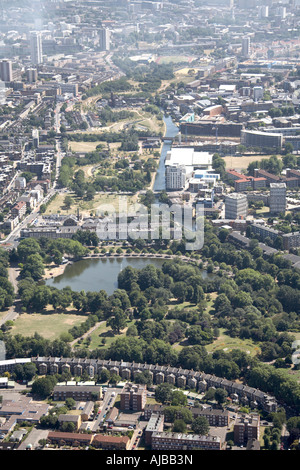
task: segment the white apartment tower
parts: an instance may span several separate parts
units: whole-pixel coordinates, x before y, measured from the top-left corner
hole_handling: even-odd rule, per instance
[[[250,53],[251,43],[250,38],[249,36],[245,36],[242,40],[242,56],[246,58],[249,57],[250,57]]]
[[[35,68],[29,68],[26,70],[26,74],[28,82],[33,83],[37,81],[38,77],[37,69]]]
[[[13,79],[12,63],[10,60],[4,59],[0,61],[0,79],[4,82],[11,82]]]
[[[263,97],[264,93],[264,88],[261,86],[256,86],[254,87],[253,88],[253,100],[256,102],[260,101]]]
[[[237,220],[238,219],[245,219],[247,215],[248,207],[247,196],[243,194],[239,193],[232,193],[225,196],[225,219]]]
[[[6,104],[6,91],[5,82],[0,80],[0,105],[2,105]]]
[[[100,46],[102,51],[109,51],[110,49],[110,30],[107,28],[102,28],[100,31]]]
[[[286,211],[286,184],[284,183],[270,183],[270,213],[272,214],[276,214],[285,213]]]
[[[38,32],[32,32],[30,38],[31,61],[34,65],[41,64],[43,60],[42,53],[42,41],[41,34]]]
[[[258,15],[260,19],[267,18],[269,17],[269,6],[263,5],[264,6],[260,6],[258,11]]]
[[[166,188],[168,190],[180,190],[184,189],[186,181],[186,169],[184,165],[168,165],[170,166],[166,166],[165,172]]]

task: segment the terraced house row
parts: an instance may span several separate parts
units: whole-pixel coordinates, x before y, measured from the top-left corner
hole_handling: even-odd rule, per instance
[[[200,392],[205,392],[209,387],[223,388],[231,395],[235,394],[238,398],[246,400],[250,406],[261,406],[266,412],[272,412],[277,410],[277,403],[274,397],[252,387],[212,375],[197,371],[174,367],[149,364],[98,359],[78,358],[50,357],[38,357],[40,356],[29,359],[23,359],[24,363],[30,361],[36,364],[39,375],[54,374],[60,374],[67,370],[74,376],[80,376],[86,371],[91,378],[100,373],[105,369],[120,376],[124,381],[134,380],[137,374],[147,371],[152,376],[153,383],[158,384],[166,382],[183,389],[187,386]],[[13,369],[15,360],[18,364],[22,359],[13,359],[6,361],[0,361],[0,372]]]

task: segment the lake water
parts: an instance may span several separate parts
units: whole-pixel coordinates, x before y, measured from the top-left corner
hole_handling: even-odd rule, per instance
[[[104,290],[110,295],[118,288],[117,278],[119,273],[128,266],[138,269],[143,269],[146,265],[151,264],[160,269],[166,260],[153,258],[149,259],[145,258],[134,258],[130,257],[122,258],[107,258],[96,258],[85,259],[66,266],[64,273],[51,279],[45,281],[46,285],[60,289],[68,286],[74,291],[90,291],[94,292]],[[208,274],[203,270],[204,279]]]
[[[172,144],[168,141],[163,143],[159,164],[153,188],[154,191],[160,191],[165,190],[166,186],[165,185],[165,158],[167,153],[171,148]],[[166,137],[174,137],[178,134],[179,130],[177,126],[172,121],[171,117],[164,117],[164,121],[166,125]]]

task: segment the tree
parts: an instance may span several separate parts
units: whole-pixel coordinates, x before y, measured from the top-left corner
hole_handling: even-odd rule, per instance
[[[227,398],[228,394],[226,390],[221,388],[217,388],[215,392],[215,399],[219,405],[220,405],[225,402],[226,398]]]
[[[166,406],[163,412],[165,419],[166,422],[170,423],[174,422],[178,413],[178,411],[177,407],[171,406]]]
[[[140,373],[135,376],[135,383],[140,384],[145,384],[149,386],[153,385],[152,384],[152,377],[148,370]]]
[[[101,372],[100,377],[100,381],[103,383],[105,383],[109,381],[110,379],[111,374],[110,373],[108,369],[103,369]]]
[[[126,324],[127,316],[125,312],[120,308],[115,308],[113,312],[112,311],[112,316],[108,319],[107,324],[109,326],[113,329],[111,330],[116,330],[119,335],[120,330],[124,328],[125,328]]]
[[[88,187],[88,188],[86,192],[86,199],[90,201],[94,199],[96,192],[96,190],[92,187]]]
[[[70,398],[67,398],[65,402],[66,406],[70,409],[74,408],[75,404],[76,406],[76,402],[72,397],[68,397]]]
[[[210,387],[205,394],[204,399],[207,400],[214,400],[215,395],[215,391],[217,391],[212,387]]]
[[[203,345],[211,343],[213,340],[213,336],[212,332],[205,331],[200,327],[202,326],[194,325],[196,326],[192,326],[187,330],[186,335],[190,344],[195,345]]]
[[[176,419],[174,422],[173,427],[173,432],[184,433],[186,432],[187,426],[184,420],[180,419]]]
[[[186,424],[188,424],[192,423],[193,419],[193,416],[191,410],[183,406],[178,410],[178,417],[183,420]]]
[[[185,394],[181,391],[174,391],[172,395],[172,400],[171,405],[174,406],[182,405],[186,406],[187,404],[187,398]]]
[[[163,404],[169,403],[172,401],[173,393],[173,388],[171,384],[165,383],[163,383],[158,385],[155,391],[155,400]]]
[[[44,275],[44,266],[42,257],[37,253],[36,254],[32,254],[28,256],[20,272],[20,276],[23,278],[27,277],[31,277],[33,280],[38,281],[42,279]]]
[[[21,240],[21,241],[18,246],[17,250],[17,254],[20,262],[24,263],[30,255],[34,254],[38,254],[41,252],[41,248],[38,242],[33,238],[29,238],[27,239]]]
[[[197,416],[193,421],[191,425],[191,427],[194,433],[201,435],[207,435],[209,431],[209,425],[208,421],[205,417],[201,416]]]
[[[48,376],[40,378],[39,378],[34,381],[32,387],[32,394],[38,396],[43,399],[49,397],[51,394],[57,382],[57,379],[53,376]]]
[[[63,202],[65,209],[70,209],[71,207],[74,203],[73,198],[71,196],[67,195],[67,197],[66,195]]]
[[[75,431],[76,428],[74,423],[72,422],[63,422],[61,426],[61,430],[64,432],[71,432],[71,433]]]
[[[23,365],[23,374],[24,380],[29,381],[33,379],[33,378],[37,373],[37,368],[35,364],[33,363],[28,363]]]

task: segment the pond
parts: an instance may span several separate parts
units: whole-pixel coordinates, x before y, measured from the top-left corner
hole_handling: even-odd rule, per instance
[[[94,292],[104,290],[110,295],[118,288],[118,276],[121,271],[128,266],[130,266],[136,269],[141,269],[150,264],[160,269],[166,260],[157,258],[136,258],[130,257],[108,258],[97,258],[84,259],[66,266],[64,273],[58,276],[45,281],[46,285],[60,289],[68,286],[74,291],[90,291]],[[206,271],[202,271],[204,279],[207,275]]]

